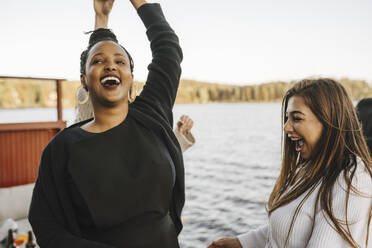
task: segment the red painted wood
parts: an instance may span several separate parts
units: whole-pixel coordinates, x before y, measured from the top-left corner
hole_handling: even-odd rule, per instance
[[[37,127],[33,130],[28,126],[25,130],[7,130],[9,131],[0,130],[0,187],[6,187],[26,184],[35,182],[37,176],[41,155],[44,148],[48,143],[62,128],[44,128],[44,129]]]
[[[6,78],[38,80],[55,80],[57,85],[57,105],[58,121],[54,122],[15,123],[8,123],[0,124],[0,187],[6,187],[26,184],[35,182],[37,176],[41,155],[44,148],[48,143],[58,132],[66,127],[66,122],[62,120],[62,95],[61,84],[64,79],[37,78],[2,76],[0,74],[0,78]]]

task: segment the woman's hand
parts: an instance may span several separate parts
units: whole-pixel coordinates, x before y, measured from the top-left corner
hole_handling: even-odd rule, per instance
[[[136,10],[139,8],[143,5],[147,3],[145,0],[130,0],[130,1]]]
[[[109,16],[109,14],[111,11],[113,6],[114,0],[94,0],[94,8],[96,15],[103,16]]]
[[[177,126],[180,132],[184,135],[188,133],[192,129],[193,125],[193,120],[189,117],[186,115],[182,115],[177,123]]]
[[[95,20],[95,29],[102,28],[107,28],[108,21],[109,15],[111,11],[113,6],[114,0],[94,0]]]
[[[238,238],[224,238],[216,241],[214,241],[207,247],[210,248],[242,248],[242,246]]]

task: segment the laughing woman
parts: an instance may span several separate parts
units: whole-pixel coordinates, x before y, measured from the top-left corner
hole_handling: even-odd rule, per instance
[[[79,87],[76,93],[75,121],[75,123],[83,121],[94,118],[94,111],[91,100],[89,98],[88,92],[86,87]],[[194,145],[195,139],[191,132],[190,132],[193,126],[193,120],[186,115],[182,115],[177,123],[177,128],[173,131],[180,145],[182,152],[185,152],[189,148]],[[95,20],[95,30],[101,28],[107,29],[108,23],[109,15],[113,6],[114,0],[94,0]],[[132,98],[135,98],[137,95],[136,89],[132,94]],[[137,87],[132,87],[132,89]]]
[[[283,154],[281,171],[269,199],[267,206],[269,221],[267,225],[234,238],[226,238],[215,241],[208,247],[245,248],[268,248],[287,247],[291,248],[306,247],[312,248],[329,247],[372,247],[372,229],[371,225],[372,205],[372,169],[371,158],[352,103],[345,90],[338,82],[328,79],[304,80],[297,83],[286,93],[282,106],[283,127],[285,135],[283,139]]]
[[[129,104],[132,99],[131,88],[133,84],[133,62],[131,56],[123,46],[119,45],[114,34],[108,29],[97,29],[91,35],[88,47],[81,55],[81,81],[84,88],[88,91],[93,105],[95,118],[74,125],[62,131],[48,144],[43,153],[29,213],[29,219],[41,248],[46,247],[54,248],[79,247],[99,248],[103,247],[144,248],[156,247],[171,248],[179,247],[177,236],[182,228],[180,217],[184,202],[184,170],[181,150],[172,130],[173,119],[172,110],[176,95],[181,71],[180,66],[182,54],[177,37],[165,19],[159,4],[149,4],[142,0],[131,0],[146,28],[153,56],[146,85],[134,103]],[[112,3],[112,0],[95,0],[96,4]]]

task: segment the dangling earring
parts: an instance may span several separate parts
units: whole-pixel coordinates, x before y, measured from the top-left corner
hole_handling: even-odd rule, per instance
[[[88,102],[89,98],[89,93],[87,89],[81,86],[80,86],[77,91],[77,100],[78,104],[82,105]],[[79,101],[79,95],[81,94],[85,94],[85,98],[81,101],[80,99]]]
[[[135,102],[134,101],[136,97],[136,93],[134,89],[134,83],[132,83],[132,85],[128,92],[128,99],[129,103]],[[133,93],[135,93],[134,95],[133,97]]]

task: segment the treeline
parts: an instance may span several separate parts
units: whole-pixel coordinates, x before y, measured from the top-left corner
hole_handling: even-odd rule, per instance
[[[56,85],[55,81],[44,80],[40,80],[18,79],[11,78],[7,79],[0,79],[0,108],[17,108],[40,107],[55,107],[57,98]],[[62,84],[62,89],[63,97],[62,102],[64,107],[71,107],[75,105],[75,100],[74,94],[81,83],[75,82],[64,81]]]
[[[232,102],[280,102],[284,94],[293,82],[281,82],[283,81],[265,83],[256,85],[247,85],[243,86],[209,83],[190,80],[181,80],[179,89],[175,103],[209,103]],[[56,92],[56,86],[54,81],[48,81],[17,79],[0,79],[0,108],[48,107],[55,107],[57,95]],[[360,80],[353,80],[345,78],[338,81],[345,86],[353,100],[357,101],[365,97],[372,97],[372,88],[366,81]],[[62,83],[63,107],[75,107],[75,93],[81,82],[73,81],[65,81]],[[144,84],[140,82],[135,82],[138,95]]]
[[[229,85],[199,82],[190,80],[182,80],[180,86],[177,96],[177,103],[207,103],[230,102],[273,102],[281,100],[288,87],[288,83],[284,82],[274,82],[256,85],[239,86],[235,85]]]

